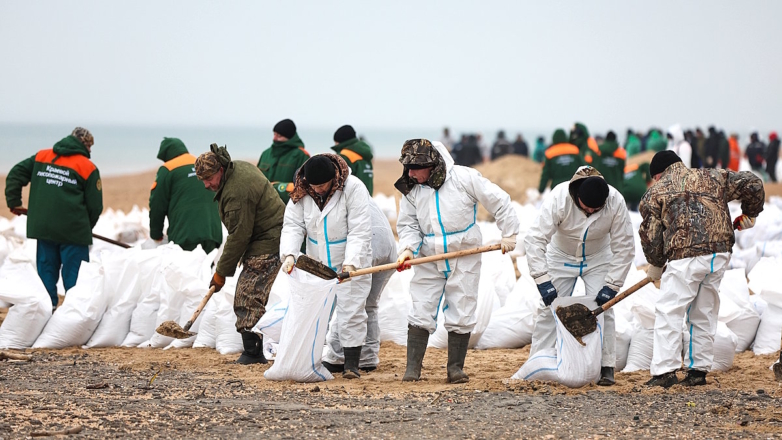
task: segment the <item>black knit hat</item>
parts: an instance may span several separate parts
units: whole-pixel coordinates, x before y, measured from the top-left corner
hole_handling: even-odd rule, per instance
[[[333,139],[335,142],[340,143],[356,138],[356,133],[354,129],[351,125],[344,125],[338,128],[334,134]]]
[[[336,175],[335,167],[332,161],[324,155],[316,155],[308,159],[303,166],[303,170],[304,176],[310,185],[320,185],[331,181]]]
[[[297,129],[295,123],[290,119],[285,119],[280,121],[274,126],[273,131],[274,132],[289,139],[291,139],[296,133]]]
[[[590,208],[601,208],[605,203],[609,194],[609,189],[607,184],[602,177],[593,176],[584,179],[578,189],[578,198],[584,205]]]
[[[616,141],[616,135],[613,131],[609,131],[606,136],[606,141]]]
[[[681,158],[672,150],[666,150],[658,152],[654,155],[651,161],[649,169],[652,177],[658,174],[663,172],[671,165],[677,162],[682,162]]]

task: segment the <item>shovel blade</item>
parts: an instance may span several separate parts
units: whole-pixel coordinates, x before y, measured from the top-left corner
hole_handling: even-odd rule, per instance
[[[156,332],[164,336],[171,337],[177,339],[186,339],[197,334],[184,330],[179,324],[174,321],[164,321],[156,330]]]
[[[593,332],[597,329],[597,317],[588,307],[583,304],[577,303],[563,307],[557,307],[556,313],[558,318],[566,329],[583,345],[585,345],[581,338]]]
[[[337,279],[338,275],[334,270],[314,259],[305,255],[300,255],[295,264],[295,267],[325,280],[330,280]]]

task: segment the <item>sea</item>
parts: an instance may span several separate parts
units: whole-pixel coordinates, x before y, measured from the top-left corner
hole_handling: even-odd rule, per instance
[[[262,151],[271,146],[272,140],[271,126],[177,126],[155,125],[85,125],[93,134],[95,141],[91,154],[91,159],[99,169],[102,176],[115,176],[156,170],[162,163],[156,158],[163,137],[176,137],[183,141],[192,155],[198,155],[209,150],[209,145],[213,143],[226,147],[233,158],[257,163]],[[25,124],[0,122],[0,175],[6,175],[15,164],[33,155],[42,149],[50,148],[58,141],[71,133],[75,125],[63,124]],[[443,126],[422,128],[369,128],[360,130],[357,134],[371,146],[376,159],[398,159],[404,141],[413,138],[441,139]],[[335,128],[299,127],[298,132],[310,154],[331,152]],[[551,137],[547,130],[506,129],[506,137],[512,142],[518,134],[522,134],[530,146],[534,147],[534,139],[538,136]],[[492,145],[499,128],[471,128],[465,133],[483,133],[485,145]],[[451,129],[451,138],[455,140],[461,136],[461,131]]]
[[[92,149],[91,158],[103,176],[130,174],[154,170],[162,164],[156,157],[163,137],[176,137],[184,142],[191,154],[198,155],[209,150],[209,145],[214,143],[227,148],[232,157],[256,163],[262,152],[272,144],[272,132],[270,127],[149,126],[89,125],[88,129],[93,133],[95,144]],[[7,174],[15,164],[33,155],[39,150],[49,148],[72,131],[75,126],[63,124],[49,124],[45,125],[0,123],[0,175]],[[372,146],[375,158],[397,159],[404,141],[413,138],[441,139],[442,127],[434,127],[426,129],[368,129],[357,133]],[[314,128],[300,127],[298,132],[310,154],[332,152],[334,128]]]

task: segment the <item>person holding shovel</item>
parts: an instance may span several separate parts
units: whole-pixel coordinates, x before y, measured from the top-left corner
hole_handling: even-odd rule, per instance
[[[655,305],[654,346],[650,372],[653,376],[645,385],[667,388],[678,383],[687,386],[706,385],[706,373],[711,369],[713,360],[713,347],[720,301],[718,291],[722,277],[730,262],[730,256],[735,240],[734,229],[743,230],[754,226],[756,218],[763,209],[765,194],[762,180],[751,172],[735,172],[723,169],[688,169],[675,152],[668,150],[656,153],[650,164],[650,173],[655,181],[641,200],[639,208],[643,219],[639,231],[643,251],[650,264],[647,274],[652,281],[660,281],[660,295]],[[687,372],[681,383],[675,373],[682,365],[682,322],[686,324],[691,342],[685,347],[684,366]],[[731,223],[727,202],[740,199],[742,214]]]
[[[634,245],[632,225],[624,199],[616,189],[608,185],[600,173],[592,166],[583,166],[576,171],[570,181],[557,185],[544,200],[538,215],[524,240],[530,274],[535,281],[545,306],[539,309],[530,351],[530,359],[541,349],[554,347],[557,338],[554,314],[551,305],[557,297],[571,296],[576,282],[579,277],[584,281],[587,297],[594,297],[599,307],[611,300],[621,288],[634,258]],[[596,384],[606,386],[614,385],[615,349],[614,311],[610,309],[604,313],[604,323],[600,378]]]
[[[280,249],[284,272],[290,273],[294,266],[295,256],[299,254],[303,242],[306,238],[306,254],[335,271],[350,272],[363,267],[391,262],[395,256],[394,238],[388,222],[373,202],[364,183],[352,174],[346,161],[336,154],[320,154],[307,160],[295,177],[294,187],[285,212]],[[341,371],[344,379],[360,378],[359,368],[362,360],[367,370],[376,369],[379,346],[379,328],[377,320],[377,306],[380,294],[390,275],[380,273],[345,279],[337,286],[336,323],[329,331],[324,366],[333,373]],[[379,252],[380,262],[373,258],[373,250]],[[379,233],[378,241],[372,236]]]
[[[50,149],[44,149],[14,166],[7,175],[5,192],[7,205],[13,214],[20,215],[27,213],[27,238],[37,239],[36,263],[38,273],[51,298],[53,309],[58,305],[57,284],[61,271],[66,292],[76,284],[81,261],[89,261],[89,247],[92,243],[92,230],[103,210],[102,185],[98,169],[89,159],[94,140],[93,136],[86,128],[76,127],[71,134],[58,142]],[[29,210],[22,209],[22,188],[30,183]]]
[[[502,233],[501,248],[504,253],[514,250],[519,229],[519,221],[508,194],[472,168],[456,165],[443,144],[425,139],[412,139],[405,142],[402,148],[400,161],[404,167],[403,174],[394,185],[402,194],[397,229],[399,241],[398,271],[410,268],[409,260],[415,257],[428,256],[475,248],[482,245],[482,235],[476,223],[478,202],[484,206],[495,219]],[[481,254],[475,254],[454,259],[448,259],[416,265],[410,287],[413,304],[408,317],[407,364],[403,381],[416,381],[420,379],[422,364],[430,334],[435,332],[438,314],[442,311],[448,336],[447,382],[452,383],[469,382],[469,376],[463,371],[469,340],[477,319],[475,315],[481,266]]]
[[[281,265],[278,257],[280,237],[285,206],[270,183],[257,167],[245,161],[232,161],[226,148],[212,144],[209,152],[200,155],[195,162],[195,172],[206,188],[215,192],[220,217],[229,233],[223,251],[210,284],[217,292],[224,286],[226,277],[233,276],[241,260],[243,269],[237,281],[234,303],[234,311],[237,317],[236,330],[241,333],[244,350],[236,362],[242,364],[267,363],[263,353],[262,337],[252,332],[252,328],[264,314],[270,291]]]

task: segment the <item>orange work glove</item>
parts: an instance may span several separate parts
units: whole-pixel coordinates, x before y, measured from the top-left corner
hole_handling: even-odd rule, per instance
[[[223,287],[225,284],[225,277],[216,272],[215,272],[209,285],[210,289],[213,287],[215,288],[214,292],[219,292]]]

